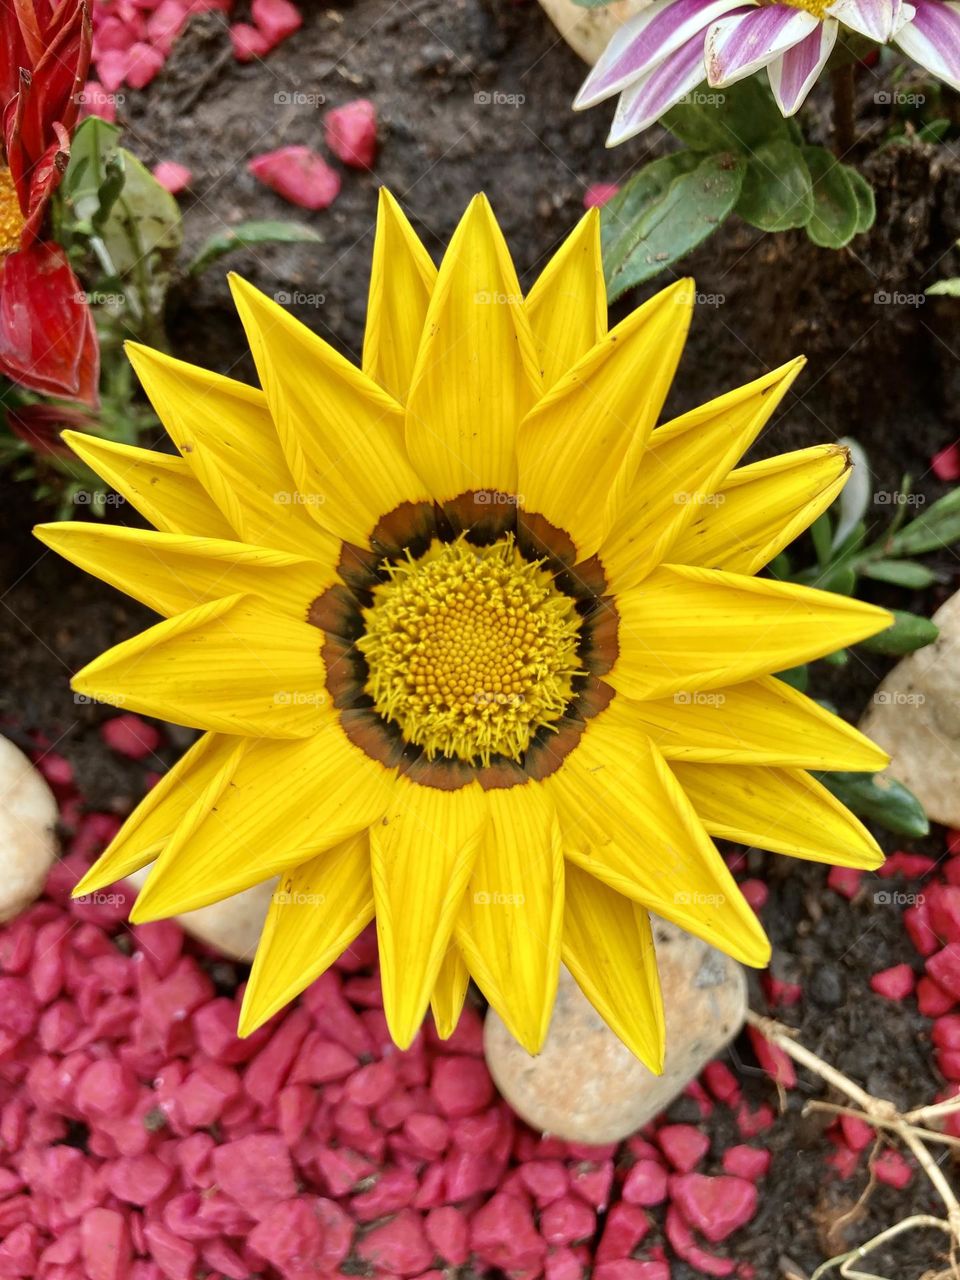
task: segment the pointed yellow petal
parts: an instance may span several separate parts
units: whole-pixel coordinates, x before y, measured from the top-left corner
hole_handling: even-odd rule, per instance
[[[730,470],[763,429],[805,363],[801,358],[699,407],[653,432],[635,480],[600,551],[609,590],[615,593],[636,585],[665,558],[682,563],[670,550],[680,534],[704,509],[715,509],[717,489]]]
[[[673,693],[713,689],[792,667],[861,640],[889,626],[892,620],[886,611],[860,601],[824,591],[719,571],[674,565],[660,565],[640,585],[617,596],[619,655],[607,681],[634,699],[654,699]]]
[[[253,597],[233,596],[197,607],[160,623],[102,654],[73,677],[72,689],[98,700],[196,728],[217,730],[223,733],[283,738],[301,737],[316,731],[324,721],[325,675],[320,655],[321,633],[309,624],[271,610]]]
[[[365,829],[384,812],[393,773],[372,761],[349,741],[336,721],[305,742],[250,741],[224,793],[208,803],[186,832],[179,829],[160,855],[131,913],[131,920],[142,921],[190,911],[235,894],[313,858]]]
[[[680,760],[716,764],[754,764],[871,772],[882,770],[890,762],[887,754],[852,726],[774,676],[763,676],[756,680],[703,693],[678,693],[667,699],[638,702],[632,706],[638,723],[649,735],[668,761]]]
[[[737,765],[715,766],[674,762],[673,771],[708,830],[715,836],[809,860],[873,870],[883,862],[882,851],[865,827],[821,783],[800,770]]]
[[[678,563],[699,565],[745,574],[755,574],[798,537],[833,503],[852,473],[849,452],[840,445],[824,445],[787,453],[732,471],[716,493],[716,501],[702,507],[671,548],[671,559]]]
[[[226,773],[230,766],[238,740],[224,735],[206,734],[196,742],[147,794],[126,820],[113,840],[74,888],[73,895],[80,896],[97,891],[133,873],[153,861],[181,824],[188,812],[215,778]]]
[[[549,390],[580,358],[605,336],[607,329],[607,301],[601,254],[599,209],[593,209],[588,212],[550,260],[528,295],[526,301],[526,309],[534,335],[545,390]]]
[[[417,784],[401,776],[393,789],[385,816],[370,828],[371,855],[385,1014],[394,1042],[402,1049],[409,1045],[420,1026],[433,993],[477,851],[485,815],[482,792],[477,782],[452,792]]]
[[[757,920],[695,812],[661,755],[635,724],[632,709],[617,699],[588,723],[580,743],[544,782],[560,814],[566,858],[609,886],[747,964],[762,967],[769,961],[770,947]]]
[[[328,531],[364,546],[380,518],[405,502],[428,501],[429,494],[412,470],[401,445],[402,409],[394,400],[329,345],[254,287],[232,274],[230,284],[286,460],[309,512]]]
[[[641,907],[569,862],[566,869],[566,901],[563,930],[563,961],[594,1008],[630,1051],[655,1073],[662,1073],[665,1049],[664,1009],[649,914]]]
[[[534,407],[521,424],[518,437],[519,495],[525,512],[539,514],[572,536],[577,561],[589,558],[598,550],[628,495],[653,426],[673,378],[689,325],[693,301],[693,281],[682,280],[643,304],[581,358]]]
[[[472,976],[517,1041],[532,1054],[539,1053],[549,1025],[558,983],[563,915],[563,860],[559,825],[553,805],[543,788],[532,781],[524,785],[486,792],[489,819],[456,926],[456,938]]]
[[[243,541],[325,558],[329,537],[320,529],[297,492],[262,391],[134,343],[126,343],[126,352],[157,414],[190,467]]]
[[[406,400],[430,299],[437,277],[436,268],[399,205],[386,188],[380,187],[378,213],[372,262],[363,350],[363,372],[402,405]]]
[[[468,990],[470,974],[455,942],[449,946],[440,968],[431,999],[430,1005],[437,1033],[441,1039],[449,1039],[456,1030]]]
[[[218,538],[232,538],[235,532],[190,470],[183,458],[101,439],[73,431],[64,431],[63,438],[76,455],[160,531]]]
[[[448,246],[430,303],[407,403],[406,442],[412,463],[438,501],[451,499],[466,491],[491,489],[516,494],[516,433],[519,422],[542,389],[535,349],[517,278],[506,244],[485,196],[472,200]]]
[[[252,1033],[320,976],[349,946],[374,915],[368,833],[364,830],[282,875],[274,892],[245,992],[237,1032],[242,1038]]]
[[[251,593],[281,613],[303,620],[312,601],[334,580],[339,544],[327,538],[327,563],[243,543],[80,522],[59,522],[36,527],[35,534],[42,542],[81,568],[168,617],[229,595]],[[321,551],[324,544],[314,539],[314,548]]]

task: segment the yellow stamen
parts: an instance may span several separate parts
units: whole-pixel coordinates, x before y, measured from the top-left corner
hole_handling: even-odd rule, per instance
[[[451,544],[434,543],[422,558],[391,566],[389,581],[375,588],[373,605],[364,612],[366,634],[357,642],[367,659],[369,676],[366,687],[380,714],[396,722],[408,741],[424,747],[430,759],[439,753],[488,763],[493,753],[519,759],[540,727],[550,727],[562,714],[572,694],[572,679],[580,670],[577,658],[579,623],[574,601],[557,589],[550,574],[537,564],[523,560],[510,535],[490,547],[477,548],[461,540]]]
[[[0,256],[14,251],[19,247],[24,221],[14,183],[9,168],[0,165]]]
[[[809,13],[820,21],[824,21],[828,15],[828,10],[832,0],[785,0],[789,7],[802,10]],[[768,0],[769,3],[774,3],[778,0]]]

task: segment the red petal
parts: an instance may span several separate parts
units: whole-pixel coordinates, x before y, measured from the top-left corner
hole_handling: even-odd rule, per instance
[[[257,179],[289,201],[308,209],[324,209],[332,203],[340,191],[340,177],[321,156],[305,146],[293,145],[257,156],[248,163],[248,169]]]
[[[373,103],[366,99],[357,99],[326,113],[324,123],[326,143],[332,152],[345,164],[358,168],[368,169],[372,167],[376,152],[377,138],[376,110]]]
[[[77,399],[94,407],[98,403],[99,351],[92,315],[82,291],[61,247],[43,242],[4,258],[0,278],[0,368],[12,380],[35,391]]]

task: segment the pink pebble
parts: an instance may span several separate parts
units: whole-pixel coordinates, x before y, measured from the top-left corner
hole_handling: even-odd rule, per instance
[[[597,1264],[629,1257],[648,1233],[650,1228],[650,1221],[643,1209],[636,1205],[624,1202],[619,1202],[611,1207],[606,1217],[602,1235],[594,1257]]]
[[[121,1114],[132,1107],[137,1097],[137,1083],[131,1072],[114,1059],[105,1059],[92,1063],[79,1080],[76,1093],[77,1106],[84,1115],[96,1117]]]
[[[264,56],[271,48],[268,37],[256,27],[247,23],[233,23],[229,32],[235,58],[239,61],[245,63]]]
[[[126,53],[126,66],[124,78],[129,87],[139,90],[145,88],[155,77],[164,65],[165,57],[159,49],[143,42],[136,42]]]
[[[885,1149],[872,1161],[872,1169],[878,1181],[899,1190],[904,1189],[913,1179],[913,1169],[904,1157],[897,1151],[890,1149]]]
[[[109,748],[119,754],[134,760],[143,760],[157,751],[162,743],[160,731],[156,727],[140,717],[130,713],[123,713],[104,722],[100,727],[100,736]]]
[[[293,145],[256,156],[248,162],[247,168],[254,177],[289,202],[311,210],[325,209],[335,200],[340,191],[341,181],[339,175],[327,163],[322,156],[306,147]]]
[[[160,185],[171,194],[176,195],[185,189],[191,182],[193,178],[192,170],[183,165],[173,161],[162,161],[155,165],[152,171],[155,178]]]
[[[902,876],[909,879],[919,879],[929,874],[934,870],[937,864],[934,859],[924,855],[914,854],[904,851],[895,851],[887,857],[882,866],[875,872],[881,878],[890,878],[894,876]]]
[[[691,1265],[698,1274],[720,1277],[730,1276],[735,1269],[735,1264],[732,1260],[718,1257],[701,1248],[697,1243],[690,1227],[677,1205],[671,1204],[666,1215],[665,1228],[668,1241],[679,1256]]]
[[[254,1217],[259,1217],[262,1209],[273,1202],[289,1199],[296,1194],[297,1189],[288,1148],[279,1135],[263,1134],[251,1135],[216,1147],[212,1154],[212,1165],[217,1184],[223,1192]]]
[[[903,922],[916,950],[922,957],[929,957],[937,950],[945,939],[939,938],[933,927],[930,910],[928,903],[925,899],[923,902],[907,907],[903,913]]]
[[[424,1229],[427,1239],[440,1258],[450,1266],[459,1267],[464,1264],[469,1256],[469,1228],[467,1216],[463,1211],[453,1206],[444,1206],[430,1211],[426,1216]]]
[[[739,1099],[740,1093],[740,1086],[736,1077],[725,1062],[715,1060],[707,1065],[702,1074],[707,1087],[716,1099],[729,1105]]]
[[[619,192],[619,185],[612,183],[595,183],[588,187],[583,198],[583,205],[585,209],[603,206]]]
[[[946,446],[932,455],[930,462],[931,469],[936,477],[942,481],[953,482],[960,479],[960,445],[955,442]]]
[[[611,1158],[594,1165],[582,1162],[573,1169],[570,1176],[571,1190],[587,1203],[598,1210],[605,1210],[609,1203],[614,1177],[614,1164]]]
[[[123,1215],[115,1210],[104,1208],[92,1208],[84,1215],[81,1224],[81,1245],[85,1272],[90,1280],[126,1280],[132,1259],[132,1249],[129,1232]]]
[[[955,998],[960,998],[960,943],[950,943],[941,950],[927,959],[926,965],[927,971],[934,980],[946,991]]]
[[[681,1212],[686,1222],[713,1243],[719,1243],[748,1222],[755,1215],[758,1199],[757,1189],[751,1181],[730,1175],[712,1177],[695,1173],[689,1173],[672,1177],[670,1187],[671,1199]]]
[[[472,1251],[486,1264],[508,1271],[537,1267],[546,1249],[545,1243],[537,1231],[530,1210],[519,1200],[506,1194],[495,1194],[474,1213],[470,1233]]]
[[[649,1160],[640,1160],[629,1171],[623,1187],[623,1199],[630,1204],[647,1207],[662,1203],[667,1198],[668,1190],[667,1172],[659,1163]]]
[[[372,168],[376,153],[377,141],[377,120],[375,105],[369,99],[356,99],[326,113],[324,120],[325,141],[330,151],[346,165],[362,169]]]
[[[745,1103],[741,1103],[736,1112],[736,1123],[741,1136],[748,1139],[754,1137],[772,1127],[775,1121],[775,1114],[770,1106],[764,1102],[753,1111]]]
[[[839,1119],[841,1133],[846,1144],[850,1149],[859,1152],[863,1150],[873,1142],[876,1136],[875,1131],[868,1122],[856,1116],[848,1115],[841,1115]]]
[[[766,903],[769,895],[768,886],[761,880],[752,878],[740,882],[739,886],[743,896],[755,912],[759,912]]]
[[[766,1176],[769,1170],[772,1158],[769,1151],[747,1145],[736,1145],[724,1151],[722,1161],[724,1171],[732,1175],[754,1181]]]
[[[863,872],[852,868],[833,866],[830,870],[827,879],[828,887],[844,897],[851,900],[855,897],[860,888]]]
[[[357,1254],[373,1266],[392,1275],[405,1276],[415,1276],[429,1267],[433,1259],[433,1249],[426,1236],[422,1216],[411,1208],[400,1211],[390,1220],[370,1231],[357,1245]]]
[[[913,992],[915,983],[915,976],[910,966],[904,963],[892,967],[874,974],[869,980],[871,989],[876,993],[888,999],[896,1001],[902,1000]]]
[[[441,1113],[450,1118],[469,1116],[486,1108],[494,1097],[494,1087],[484,1061],[469,1057],[457,1056],[446,1058],[438,1058],[435,1062],[430,1088],[432,1096]]]
[[[167,1280],[193,1280],[197,1262],[197,1249],[193,1244],[176,1236],[158,1221],[149,1221],[145,1227],[144,1233],[150,1256]]]
[[[919,1010],[925,1017],[937,1017],[946,1013],[954,1007],[955,999],[930,977],[925,975],[919,979],[916,990],[917,1002]]]
[[[549,1245],[567,1245],[590,1239],[596,1231],[596,1216],[591,1208],[582,1201],[572,1196],[565,1196],[550,1203],[540,1214],[540,1232]]]
[[[751,1026],[747,1028],[750,1041],[759,1064],[778,1084],[787,1089],[794,1088],[797,1082],[796,1072],[792,1060],[784,1050],[770,1041],[756,1028]]]
[[[689,1124],[665,1125],[658,1130],[656,1137],[659,1145],[670,1164],[681,1173],[687,1173],[695,1167],[709,1150],[710,1142],[709,1137],[701,1130]]]
[[[285,38],[299,29],[302,25],[302,17],[298,9],[288,0],[252,0],[251,13],[255,25],[263,34],[267,41],[267,46],[270,50]]]

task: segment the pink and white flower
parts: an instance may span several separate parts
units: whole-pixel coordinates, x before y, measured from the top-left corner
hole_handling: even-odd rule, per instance
[[[960,0],[747,0],[656,0],[619,28],[582,87],[574,103],[576,109],[588,108],[618,93],[620,97],[607,144],[613,146],[640,132],[705,82],[711,88],[723,88],[766,67],[772,92],[784,117],[796,113],[831,55],[841,25],[882,44],[893,43],[933,75],[960,90]]]

